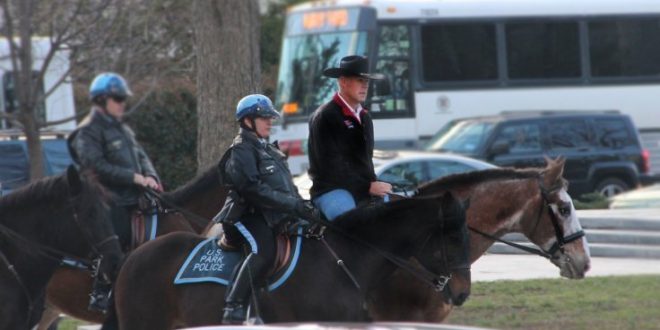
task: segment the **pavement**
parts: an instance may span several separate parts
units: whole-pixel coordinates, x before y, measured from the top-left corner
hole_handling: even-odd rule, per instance
[[[472,281],[518,280],[550,278],[561,278],[559,274],[559,269],[547,260],[541,257],[533,255],[520,255],[486,254],[478,259],[472,266]],[[591,269],[587,272],[586,277],[601,276],[632,275],[655,274],[660,275],[660,260],[651,259],[612,258],[600,257],[591,257]]]

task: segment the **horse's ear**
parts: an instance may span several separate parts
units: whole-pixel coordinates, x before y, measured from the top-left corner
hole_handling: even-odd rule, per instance
[[[67,179],[69,187],[69,191],[71,195],[77,195],[81,192],[82,188],[82,183],[79,171],[77,169],[74,165],[69,165],[67,169]]]
[[[546,156],[545,156],[547,164],[546,168],[543,172],[543,182],[546,187],[550,187],[562,177],[565,161],[565,159],[562,155],[553,160]]]

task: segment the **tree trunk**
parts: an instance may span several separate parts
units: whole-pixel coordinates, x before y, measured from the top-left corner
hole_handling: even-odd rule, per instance
[[[245,95],[260,91],[259,16],[257,0],[195,0],[193,10],[197,64],[198,133],[197,140],[197,149],[198,171],[203,171],[217,162],[231,143],[237,131],[237,126],[234,115],[237,102]]]

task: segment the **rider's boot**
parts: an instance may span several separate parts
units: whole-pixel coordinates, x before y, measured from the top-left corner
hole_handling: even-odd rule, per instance
[[[106,281],[96,278],[95,277],[89,302],[88,310],[101,312],[105,314],[109,306],[112,284]]]
[[[251,291],[251,276],[250,272],[252,265],[256,259],[256,255],[250,254],[245,260],[242,265],[232,284],[227,290],[223,315],[222,324],[242,324],[246,321],[247,313],[247,307],[248,297]]]

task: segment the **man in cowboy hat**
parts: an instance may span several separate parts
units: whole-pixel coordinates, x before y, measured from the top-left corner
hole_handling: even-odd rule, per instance
[[[341,58],[339,67],[324,69],[323,76],[337,79],[339,90],[330,101],[322,105],[312,114],[309,124],[309,137],[308,144],[310,164],[309,172],[313,185],[310,191],[313,202],[329,220],[355,207],[357,203],[367,200],[372,196],[383,197],[393,189],[389,183],[377,181],[372,160],[374,143],[373,123],[369,113],[360,104],[366,100],[370,80],[377,80],[385,78],[382,74],[372,74],[368,72],[369,65],[366,57],[353,55]]]

